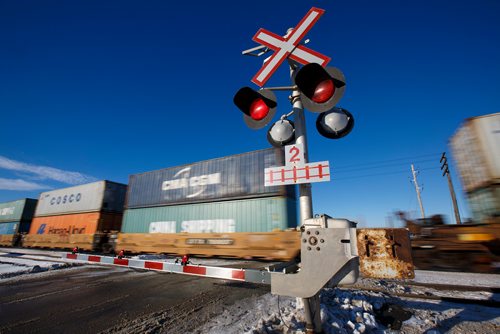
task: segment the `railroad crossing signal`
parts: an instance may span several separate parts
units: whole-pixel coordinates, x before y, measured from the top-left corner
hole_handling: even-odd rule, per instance
[[[343,137],[350,133],[354,125],[354,119],[349,111],[346,110],[346,109],[334,107],[329,111],[321,113],[318,117],[316,123],[316,128],[320,134],[327,138],[334,139],[338,139]]]
[[[233,100],[235,104],[244,114],[244,120],[248,127],[255,129],[259,129],[267,125],[275,115],[277,103],[275,94],[271,90],[263,89],[256,91],[248,87],[242,87],[236,94]]]
[[[343,96],[346,84],[344,75],[339,69],[331,67],[324,68],[320,65],[315,63],[310,63],[301,68],[298,72],[295,78],[295,82],[301,92],[301,100],[305,108],[313,112],[324,112],[329,110],[336,105]]]
[[[267,138],[269,142],[272,145],[279,148],[285,145],[289,144],[295,140],[295,131],[294,124],[292,121],[285,119],[281,119],[274,124],[268,131]]]
[[[325,11],[321,9],[313,7],[292,31],[284,37],[278,35],[261,28],[257,32],[252,39],[256,42],[262,44],[276,52],[271,57],[262,67],[257,74],[250,80],[257,85],[262,87],[282,63],[285,59],[289,58],[298,62],[304,65],[310,63],[317,63],[323,66],[327,65],[331,58],[303,46],[299,44],[305,35],[319,19]]]
[[[276,112],[277,104],[273,90],[292,90],[300,94],[301,107],[320,114],[317,119],[316,125],[320,134],[331,139],[338,139],[350,133],[354,124],[354,118],[347,110],[335,107],[344,94],[346,83],[344,75],[338,68],[326,67],[330,58],[299,44],[306,34],[325,12],[323,9],[312,7],[295,28],[290,28],[284,38],[261,28],[252,39],[262,45],[242,52],[248,55],[261,56],[270,50],[275,50],[274,54],[264,61],[262,68],[251,80],[259,86],[263,86],[285,59],[290,59],[305,66],[301,68],[294,66],[293,75],[294,86],[288,87],[262,88],[256,91],[249,87],[243,87],[234,95],[234,103],[244,114],[244,119],[247,126],[253,129],[260,129],[271,122]],[[268,140],[273,146],[280,147],[294,142],[301,135],[296,133],[294,123],[287,119],[293,112],[292,112],[273,124],[267,135]],[[296,99],[291,99],[293,104]]]

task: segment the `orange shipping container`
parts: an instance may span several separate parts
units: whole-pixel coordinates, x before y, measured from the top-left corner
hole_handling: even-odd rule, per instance
[[[35,217],[32,222],[30,229],[29,234],[25,236],[24,245],[30,247],[41,247],[68,248],[77,245],[81,248],[88,249],[92,249],[94,239],[93,237],[96,233],[110,231],[119,231],[121,227],[122,214],[96,212],[88,213],[72,214],[55,216]]]

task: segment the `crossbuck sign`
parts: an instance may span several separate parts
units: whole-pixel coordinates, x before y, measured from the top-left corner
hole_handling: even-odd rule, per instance
[[[303,144],[297,144],[285,146],[285,166],[265,168],[265,186],[273,186],[306,183],[330,181],[330,175],[329,162],[325,161],[309,163],[305,163]]]
[[[287,36],[283,37],[261,28],[252,39],[256,42],[266,46],[275,52],[252,79],[252,82],[262,87],[287,57],[304,65],[311,63],[317,63],[323,66],[327,65],[331,58],[298,44],[302,39],[323,14],[325,10],[313,7],[292,31]]]

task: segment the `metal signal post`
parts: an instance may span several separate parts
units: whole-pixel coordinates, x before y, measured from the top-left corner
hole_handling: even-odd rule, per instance
[[[291,100],[293,107],[295,130],[295,135],[296,137],[295,144],[299,144],[303,145],[304,161],[306,164],[308,161],[308,154],[306,128],[304,113],[304,109],[300,97],[300,92],[297,87],[292,91]],[[303,298],[304,312],[306,320],[306,326],[311,331],[321,332],[320,302],[319,293],[316,293],[312,298]],[[311,183],[305,183],[303,184],[299,184],[299,195],[300,221],[302,225],[309,219],[313,217],[312,198]],[[290,75],[293,82],[298,67],[296,66],[290,61]]]
[[[282,37],[263,29],[256,33],[253,40],[264,45],[241,52],[245,55],[261,56],[271,49],[276,52],[264,62],[262,67],[251,81],[262,87],[286,58],[290,67],[292,112],[284,116],[272,126],[268,133],[268,139],[273,146],[281,146],[294,141],[294,148],[301,147],[303,160],[300,165],[306,170],[306,181],[297,182],[296,166],[292,166],[293,174],[293,183],[299,184],[299,198],[301,231],[307,236],[314,230],[315,235],[320,236],[330,227],[333,232],[335,223],[328,224],[328,219],[313,219],[312,198],[311,185],[309,181],[307,138],[303,101],[311,112],[321,112],[317,122],[318,131],[326,137],[336,139],[349,133],[353,125],[352,116],[340,109],[332,111],[332,109],[342,96],[345,88],[345,78],[340,70],[333,68],[323,69],[331,59],[300,44],[301,40],[323,14],[324,10],[313,7],[295,28],[288,29],[286,35]],[[327,282],[348,262],[352,259],[349,255],[344,262],[336,264],[337,269],[321,279],[314,272],[319,269],[314,264],[321,266],[314,257],[320,258],[319,254],[312,257],[302,254],[303,270],[292,277],[276,276],[271,283],[273,293],[298,296],[304,296],[303,300],[307,333],[321,332],[319,289],[307,294],[304,288],[296,286],[306,284],[312,279]],[[247,86],[237,92],[234,98],[234,103],[244,114],[245,123],[252,129],[260,129],[269,123],[274,116],[277,107],[276,98],[271,91],[288,89],[282,87],[262,89],[256,92]],[[317,237],[302,238],[309,256],[311,250],[321,252]],[[282,168],[280,184],[290,184],[285,178],[286,169]],[[268,167],[270,176],[265,185],[273,185],[273,169]],[[350,222],[337,227],[350,229],[355,224]],[[325,122],[326,115],[334,113],[333,121]],[[351,265],[345,274],[358,271]],[[290,114],[295,115],[293,123],[286,120]],[[336,246],[330,255],[343,250]],[[347,235],[351,243],[355,243],[353,236]],[[352,257],[356,256],[356,251],[353,247]],[[322,244],[326,239],[320,238]],[[327,254],[323,248],[322,254]],[[298,64],[304,65],[301,69]]]
[[[244,114],[245,123],[252,129],[260,129],[272,121],[278,106],[277,99],[272,91],[291,90],[292,112],[283,115],[269,130],[267,136],[271,145],[285,148],[285,166],[274,166],[265,168],[265,186],[299,184],[299,192],[301,244],[300,257],[301,263],[296,265],[296,270],[286,275],[271,275],[271,293],[303,298],[307,333],[321,332],[320,306],[319,293],[324,286],[335,286],[341,283],[354,283],[357,279],[361,266],[365,276],[376,266],[375,262],[384,263],[381,271],[389,277],[395,278],[401,276],[395,268],[395,263],[405,263],[402,267],[410,269],[403,277],[412,277],[411,267],[401,255],[406,252],[394,251],[388,254],[388,249],[399,247],[409,252],[408,231],[395,238],[395,232],[381,229],[376,234],[389,239],[392,246],[375,248],[380,242],[371,241],[367,233],[361,243],[360,252],[370,247],[370,251],[358,257],[358,245],[360,241],[356,235],[356,223],[343,219],[334,219],[324,214],[313,217],[311,182],[330,181],[329,161],[309,163],[304,108],[313,113],[319,113],[316,123],[316,128],[321,135],[330,139],[339,139],[350,133],[354,125],[354,119],[349,111],[335,106],[344,94],[346,83],[344,75],[338,68],[325,66],[331,59],[300,44],[301,40],[325,11],[321,9],[313,7],[295,28],[288,29],[287,34],[282,37],[263,29],[257,32],[252,40],[263,45],[241,52],[245,55],[261,56],[272,50],[274,54],[265,60],[261,68],[251,81],[257,85],[262,87],[286,58],[290,67],[291,87],[266,87],[255,91],[248,87],[241,88],[234,97],[234,103]],[[293,123],[287,119],[291,114],[295,115]],[[365,261],[372,264],[360,266]],[[381,261],[382,257],[389,261]]]
[[[303,145],[304,161],[306,164],[308,161],[308,153],[307,144],[306,127],[304,113],[304,109],[300,97],[300,92],[298,89],[294,89],[291,96],[291,100],[293,107],[295,130],[295,135],[296,137],[295,144],[299,144]],[[299,196],[300,218],[301,224],[313,216],[311,183],[305,183],[303,184],[299,184]],[[291,62],[290,69],[292,80],[295,75],[297,68]]]

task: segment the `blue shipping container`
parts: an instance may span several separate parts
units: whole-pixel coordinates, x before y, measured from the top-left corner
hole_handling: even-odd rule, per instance
[[[127,194],[126,208],[138,208],[169,205],[195,203],[250,198],[278,196],[284,196],[295,199],[295,186],[282,186],[264,187],[264,174],[265,168],[284,165],[283,150],[271,148],[199,162],[188,165],[179,166],[130,176]]]

